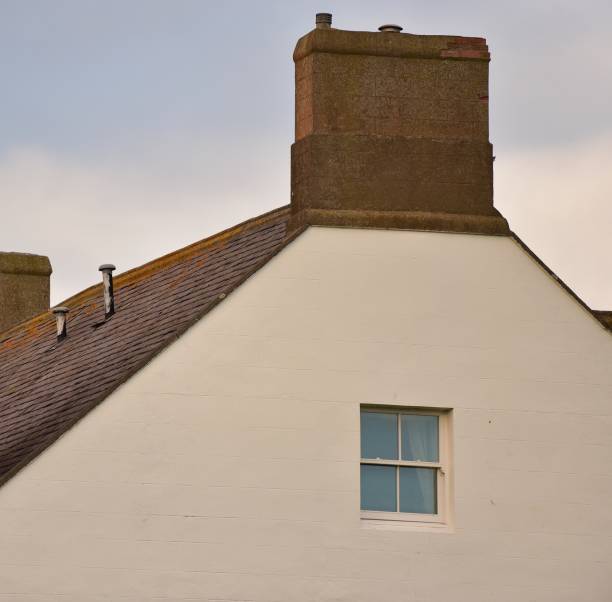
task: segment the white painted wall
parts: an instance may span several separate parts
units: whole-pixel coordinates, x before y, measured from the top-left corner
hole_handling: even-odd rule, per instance
[[[428,233],[311,228],[173,345],[0,490],[0,601],[184,600],[278,602],[551,602],[612,601],[612,337],[509,238]],[[455,533],[364,529],[359,514],[359,403],[454,407]]]

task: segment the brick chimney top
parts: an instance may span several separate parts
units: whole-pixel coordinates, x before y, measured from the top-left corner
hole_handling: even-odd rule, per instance
[[[50,300],[50,275],[52,271],[48,257],[30,254],[7,252],[0,252],[0,332],[4,331],[31,317],[48,309]]]
[[[296,72],[296,108],[295,141],[292,147],[292,228],[307,224],[416,229],[508,234],[508,224],[493,206],[493,158],[488,136],[488,69],[490,58],[486,39],[401,33],[399,26],[383,26],[379,32],[346,31],[332,28],[317,28],[298,40],[293,56]]]

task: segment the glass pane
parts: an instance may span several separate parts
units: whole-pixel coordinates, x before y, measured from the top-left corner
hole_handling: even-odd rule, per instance
[[[438,469],[406,467],[400,467],[400,512],[405,512],[425,514],[437,514],[437,509],[436,481]]]
[[[361,457],[371,459],[398,459],[398,451],[397,414],[369,412],[361,412]]]
[[[361,510],[384,511],[394,512],[397,510],[396,503],[396,467],[390,466],[361,465]]]
[[[438,427],[438,416],[426,415],[401,415],[401,438],[402,460],[413,461],[423,461],[436,462],[439,460]]]

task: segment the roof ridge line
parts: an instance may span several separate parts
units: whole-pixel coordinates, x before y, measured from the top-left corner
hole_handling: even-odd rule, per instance
[[[238,233],[243,230],[268,222],[289,213],[289,204],[267,212],[258,216],[251,218],[205,238],[173,251],[124,272],[114,277],[114,283],[119,285],[126,280],[131,280],[134,276],[148,273],[158,268],[166,266],[187,256],[199,250],[226,239]],[[80,293],[65,301],[68,301],[80,295]],[[92,288],[102,286],[99,284],[95,284]]]
[[[601,314],[612,313],[600,310],[595,310],[588,305],[575,291],[544,262],[514,231],[510,231],[510,236],[528,256],[532,258],[541,269],[545,272],[568,294],[597,321],[606,329],[612,333],[612,327],[608,322],[608,318],[597,314]]]
[[[285,205],[246,220],[207,237],[158,257],[115,276],[114,281],[115,285],[119,286],[130,280],[137,281],[139,278],[186,257],[195,252],[227,239],[243,230],[247,229],[289,214],[290,206]],[[26,328],[35,328],[50,312],[46,310],[15,325],[9,329],[0,333],[0,342],[7,340],[17,331]],[[81,302],[101,288],[102,283],[95,283],[60,302],[59,305],[64,305],[69,307],[76,302]]]

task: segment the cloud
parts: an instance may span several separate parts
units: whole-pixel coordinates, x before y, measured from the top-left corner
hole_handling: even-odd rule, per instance
[[[612,309],[612,255],[610,251],[612,242],[612,132],[592,139],[569,145],[544,148],[530,151],[520,150],[498,155],[495,164],[495,204],[509,220],[512,228],[539,256],[559,276],[592,307],[599,309]]]
[[[289,162],[262,141],[255,150],[231,142],[224,148],[193,145],[183,138],[180,153],[175,150],[176,140],[162,144],[155,150],[144,148],[128,157],[96,160],[61,156],[42,149],[19,149],[0,158],[0,187],[3,199],[2,221],[0,225],[0,250],[49,254],[54,270],[52,281],[52,303],[56,303],[99,280],[98,265],[108,262],[115,263],[121,272],[198,240],[250,217],[287,203]],[[289,145],[274,143],[273,147],[285,148]]]

